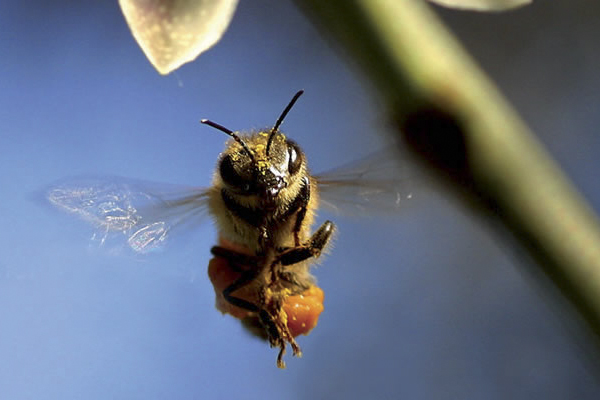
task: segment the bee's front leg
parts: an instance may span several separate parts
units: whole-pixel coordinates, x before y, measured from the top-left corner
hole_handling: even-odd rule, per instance
[[[307,212],[309,201],[310,203],[310,182],[308,177],[303,177],[303,183],[304,185],[300,193],[295,201],[299,207],[296,215],[296,219],[295,224],[293,229],[294,241],[296,247],[300,245],[299,234]]]
[[[313,257],[315,258],[319,257],[323,249],[326,247],[330,240],[335,229],[335,225],[330,221],[325,221],[320,227],[311,237],[307,242],[299,246],[286,249],[280,253],[273,264],[279,263],[283,266],[292,265],[306,260]]]

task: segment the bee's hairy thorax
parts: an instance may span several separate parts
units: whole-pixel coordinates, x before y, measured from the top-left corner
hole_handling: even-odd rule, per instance
[[[241,242],[247,246],[260,252],[266,247],[276,248],[294,245],[288,242],[293,239],[292,232],[298,232],[301,240],[305,238],[312,222],[312,212],[307,215],[307,205],[313,202],[311,190],[311,181],[306,175],[299,182],[297,190],[292,193],[288,193],[288,199],[279,199],[273,206],[267,207],[256,204],[244,204],[240,196],[230,193],[227,189],[221,188],[219,193],[220,201],[229,216],[229,224],[225,226],[232,226],[237,236],[234,241]]]

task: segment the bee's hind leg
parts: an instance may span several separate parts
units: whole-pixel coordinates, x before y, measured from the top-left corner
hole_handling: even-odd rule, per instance
[[[249,270],[244,272],[243,272],[241,276],[231,284],[224,289],[222,293],[226,301],[235,306],[251,312],[260,312],[261,310],[258,306],[249,301],[233,296],[232,293],[241,288],[245,286],[251,282],[255,279],[257,274],[254,270]]]
[[[214,246],[211,250],[212,254],[218,257],[222,257],[228,261],[231,269],[242,274],[241,276],[223,290],[222,294],[226,301],[235,306],[254,313],[258,316],[244,322],[250,324],[249,328],[255,328],[258,321],[264,330],[265,335],[258,335],[266,338],[272,347],[279,347],[280,351],[277,360],[277,366],[280,368],[286,368],[282,358],[285,353],[286,342],[291,344],[294,355],[301,355],[300,349],[292,336],[277,324],[276,320],[269,311],[251,302],[232,295],[237,290],[242,288],[252,282],[257,276],[259,269],[257,267],[261,261],[260,257],[242,254],[229,249],[218,246]],[[266,304],[262,292],[259,304]]]
[[[211,248],[211,253],[215,256],[227,260],[229,266],[232,270],[241,274],[241,276],[223,290],[222,293],[226,301],[235,306],[251,312],[259,312],[260,308],[256,305],[246,300],[233,296],[232,293],[241,288],[247,285],[255,279],[258,273],[258,268],[256,268],[259,262],[259,257],[244,254],[219,246],[215,246]]]
[[[286,343],[290,343],[293,349],[294,355],[301,355],[301,352],[293,337],[286,333],[277,323],[275,319],[267,310],[256,305],[249,301],[233,296],[232,293],[253,281],[256,277],[256,272],[253,270],[249,270],[242,273],[242,276],[226,288],[222,292],[225,299],[231,304],[237,307],[253,312],[257,314],[257,319],[264,330],[266,335],[260,335],[268,340],[271,347],[279,347],[280,351],[277,360],[277,366],[280,368],[285,368],[285,364],[282,359],[285,352]]]

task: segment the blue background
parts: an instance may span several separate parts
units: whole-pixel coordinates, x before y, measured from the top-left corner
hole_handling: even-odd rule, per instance
[[[224,39],[198,60],[163,78],[152,69],[130,34],[116,2],[39,2],[3,1],[0,5],[0,250],[0,397],[4,399],[280,399],[284,398],[555,399],[600,397],[597,371],[586,355],[590,350],[560,304],[539,285],[518,252],[444,193],[418,183],[404,212],[387,218],[335,219],[341,229],[334,249],[316,273],[326,293],[325,311],[316,330],[299,340],[305,354],[301,360],[287,356],[288,370],[275,368],[276,351],[245,333],[237,321],[214,310],[214,292],[205,274],[210,248],[217,238],[210,222],[172,244],[166,252],[142,258],[109,253],[88,242],[93,230],[76,220],[41,205],[35,193],[62,177],[86,174],[120,175],[139,179],[207,186],[226,136],[197,123],[204,116],[236,130],[270,126],[297,89],[307,90],[284,124],[284,130],[304,147],[314,172],[330,168],[384,146],[386,125],[379,105],[367,86],[290,3],[243,0]],[[597,210],[600,203],[598,172],[600,83],[598,46],[600,6],[585,0],[554,0],[506,14],[491,15],[438,11],[506,94]]]

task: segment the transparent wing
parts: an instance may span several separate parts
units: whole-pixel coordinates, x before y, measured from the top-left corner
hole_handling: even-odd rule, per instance
[[[46,193],[46,197],[50,203],[59,208],[80,217],[97,228],[101,243],[113,238],[124,240],[135,252],[144,253],[162,247],[173,229],[185,225],[199,225],[206,215],[207,205],[207,189],[140,181],[118,177],[84,177],[69,179],[51,186]]]
[[[354,215],[384,213],[394,212],[404,205],[406,200],[412,197],[408,176],[405,166],[398,162],[398,153],[387,150],[375,153],[327,172],[315,176],[319,189],[321,205],[333,212],[346,215]]]

